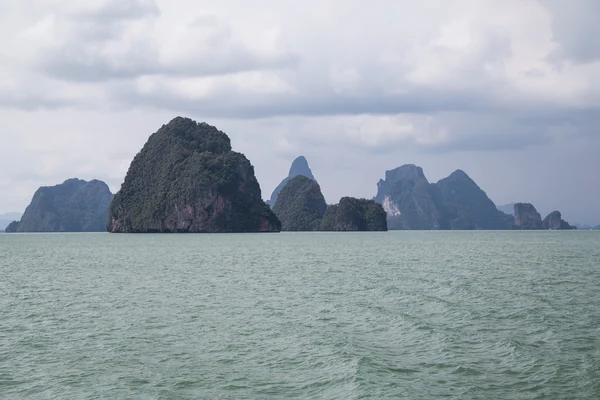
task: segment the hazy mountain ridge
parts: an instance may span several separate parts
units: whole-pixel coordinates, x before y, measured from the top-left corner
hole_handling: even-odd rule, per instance
[[[104,231],[109,207],[113,196],[105,182],[97,180],[87,181],[74,178],[55,186],[41,187],[35,192],[31,202],[25,211],[20,221],[14,221],[6,227],[6,232],[97,232]]]
[[[429,183],[422,169],[416,165],[408,164],[386,172],[385,178],[379,181],[375,201],[381,203],[387,214],[389,229],[418,229],[435,230],[439,229],[462,230],[480,229],[485,230],[528,229],[542,229],[546,226],[550,229],[573,229],[566,221],[562,220],[559,212],[550,213],[546,218],[545,225],[540,215],[530,203],[514,203],[511,215],[501,211],[480,187],[463,170],[457,170],[447,177],[435,183]],[[500,207],[506,209],[505,205]]]

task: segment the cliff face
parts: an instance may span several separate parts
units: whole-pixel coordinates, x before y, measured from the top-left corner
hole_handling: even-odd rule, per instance
[[[382,205],[388,216],[388,229],[423,229],[427,230],[446,229],[512,229],[512,217],[499,211],[493,202],[486,194],[465,172],[458,170],[447,177],[434,184],[429,183],[420,167],[413,165],[405,165],[390,171],[386,171],[386,178],[378,183],[378,192],[375,200]]]
[[[532,204],[528,203],[516,203],[514,207],[514,225],[515,229],[528,230],[542,229],[542,221],[540,215]]]
[[[11,223],[7,228],[6,232],[97,232],[104,231],[110,203],[113,196],[105,182],[94,180],[89,182],[77,179],[69,179],[62,184],[50,187],[42,187],[36,191],[30,204],[25,211],[20,221]]]
[[[299,175],[304,176],[311,180],[316,181],[306,159],[304,156],[298,156],[293,162],[289,171],[288,175],[273,191],[269,201],[267,203],[270,207],[274,207],[277,201],[279,195],[281,191],[292,178]]]
[[[302,175],[297,175],[290,180],[281,191],[275,204],[273,211],[277,216],[281,222],[283,231],[312,231],[319,230],[322,218],[327,208],[327,205],[319,187],[318,183]]]
[[[542,223],[542,229],[561,230],[571,230],[576,228],[573,227],[568,223],[562,219],[562,214],[558,211],[553,211],[545,217]]]
[[[442,210],[443,220],[442,224],[445,228],[452,229],[487,229],[491,230],[506,229],[512,229],[513,217],[498,210],[496,206],[483,190],[462,170],[457,170],[448,177],[441,180],[435,185],[439,192],[440,198],[438,204]]]
[[[327,209],[321,223],[321,230],[326,231],[387,231],[386,213],[381,205],[372,200],[359,199],[348,197],[343,197],[338,204],[327,207]]]
[[[389,229],[440,229],[441,212],[436,204],[435,197],[431,186],[420,167],[413,165],[405,165],[393,170],[386,171],[385,180],[380,180],[378,184],[378,191],[375,201],[382,205],[388,216],[387,220]]]
[[[157,232],[272,232],[279,231],[281,227],[279,220],[262,200],[260,187],[255,177],[253,167],[243,154],[232,151],[229,138],[226,134],[205,123],[199,123],[187,118],[177,117],[150,136],[146,144],[133,160],[120,191],[116,194],[110,208],[108,227],[109,232],[128,233]]]

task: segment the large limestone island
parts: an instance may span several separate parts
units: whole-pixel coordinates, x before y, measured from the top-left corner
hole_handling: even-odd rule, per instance
[[[457,170],[448,177],[433,184],[428,181],[421,167],[414,165],[405,165],[386,172],[385,180],[381,180],[378,184],[378,193],[374,200],[383,205],[388,217],[388,225],[389,229],[424,230],[447,229],[510,229],[512,225],[512,217],[499,211],[483,190],[462,170]]]
[[[436,183],[430,183],[425,176],[422,168],[412,164],[402,166],[386,172],[385,179],[379,181],[376,201],[382,205],[387,214],[389,229],[424,230],[449,229],[454,230],[470,230],[474,229],[491,230],[520,229],[574,229],[569,224],[562,220],[559,212],[553,212],[543,221],[533,205],[526,203],[515,203],[512,215],[502,212],[479,186],[463,170],[458,170]]]
[[[282,226],[276,216],[261,198],[261,190],[254,173],[254,168],[243,154],[232,151],[229,137],[213,126],[203,123],[198,123],[188,118],[177,117],[150,136],[146,144],[133,160],[120,191],[116,194],[110,207],[108,231],[116,233],[225,232],[279,232]]]
[[[287,231],[387,231],[386,215],[381,205],[369,200],[346,197],[342,198],[339,204],[327,206],[318,183],[302,175],[297,175],[289,180],[281,191],[273,209],[282,223],[282,230]]]
[[[113,196],[108,187],[104,182],[98,180],[86,181],[78,179],[68,179],[64,183],[50,187],[41,187],[36,191],[30,204],[26,209],[20,221],[14,221],[6,228],[6,232],[12,233],[17,232],[98,232],[105,231],[107,217],[110,203]]]
[[[296,176],[302,176],[306,177],[311,180],[316,182],[316,181],[305,157],[303,156],[298,156],[293,162],[290,169],[287,177],[283,179],[281,183],[275,188],[271,195],[270,200],[267,201],[267,203],[270,207],[274,207],[277,201],[279,195],[281,191],[286,185],[290,180]]]

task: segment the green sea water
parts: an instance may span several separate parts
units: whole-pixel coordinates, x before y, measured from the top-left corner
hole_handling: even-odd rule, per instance
[[[392,232],[384,233],[312,233],[193,235],[31,234],[0,235],[0,398],[5,399],[584,399],[600,399],[600,232]]]

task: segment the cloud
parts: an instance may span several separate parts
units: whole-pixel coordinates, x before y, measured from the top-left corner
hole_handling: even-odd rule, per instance
[[[557,49],[550,55],[551,60],[560,61],[570,61],[576,63],[587,63],[600,60],[600,42],[594,38],[600,37],[600,2],[593,0],[572,0],[567,2],[559,0],[547,0],[540,3],[552,14],[552,25],[553,39],[558,45]]]
[[[228,26],[214,15],[201,15],[192,17],[173,25],[160,18],[161,14],[153,1],[146,0],[96,2],[74,8],[61,8],[35,22],[19,35],[24,45],[31,48],[31,63],[50,77],[68,82],[103,82],[113,80],[133,79],[153,75],[194,77],[218,75],[254,70],[287,68],[297,63],[297,56],[277,48],[263,50],[249,47],[242,39],[233,36]],[[56,3],[68,3],[63,0]],[[267,38],[272,41],[277,38]]]

